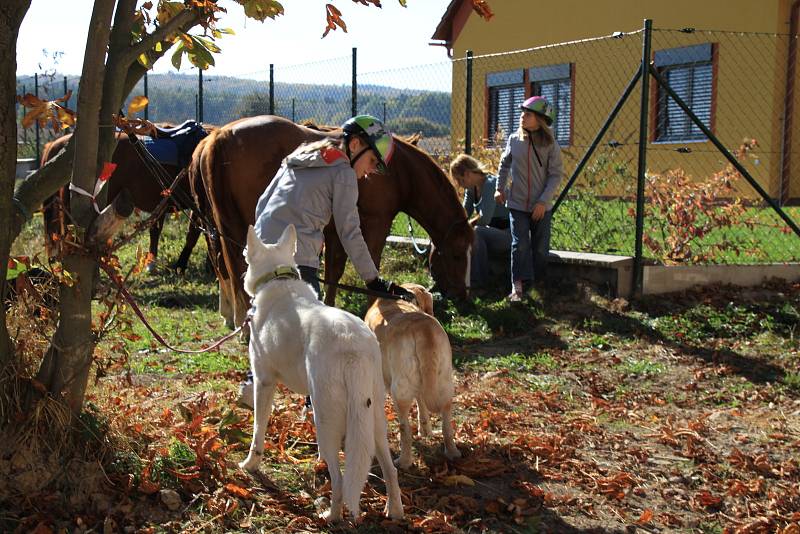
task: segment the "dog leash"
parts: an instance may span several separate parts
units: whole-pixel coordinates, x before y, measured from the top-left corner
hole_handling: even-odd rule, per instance
[[[201,354],[215,349],[223,343],[238,334],[252,319],[252,309],[247,315],[241,326],[218,340],[211,345],[203,349],[195,350],[182,349],[170,345],[163,337],[159,335],[149,323],[133,297],[127,290],[117,274],[107,263],[100,261],[99,265],[108,275],[145,326],[151,333],[162,345],[171,350],[179,353],[190,354]]]
[[[395,300],[405,300],[401,296],[392,294],[387,292],[377,291],[366,288],[344,284],[331,282],[326,281],[317,277],[316,280],[321,283],[333,286],[337,288],[352,292],[359,293],[380,298]]]

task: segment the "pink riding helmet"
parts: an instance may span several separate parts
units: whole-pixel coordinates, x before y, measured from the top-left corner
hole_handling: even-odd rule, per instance
[[[555,111],[552,105],[548,101],[547,99],[542,96],[532,96],[523,102],[519,107],[523,110],[527,110],[537,114],[543,118],[548,126],[552,125],[552,123],[555,117]]]

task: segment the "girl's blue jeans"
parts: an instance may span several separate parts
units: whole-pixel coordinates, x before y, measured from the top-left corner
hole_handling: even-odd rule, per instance
[[[518,210],[510,209],[510,226],[512,239],[511,248],[511,275],[512,289],[515,281],[522,281],[528,283],[545,280],[550,244],[551,230],[551,210],[546,211],[544,217],[539,221],[532,221],[531,213]]]

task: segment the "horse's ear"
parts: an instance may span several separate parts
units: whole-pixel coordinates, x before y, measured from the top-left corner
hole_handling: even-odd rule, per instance
[[[289,224],[285,229],[282,234],[278,241],[277,245],[282,249],[289,253],[293,257],[296,251],[296,230],[294,224]]]

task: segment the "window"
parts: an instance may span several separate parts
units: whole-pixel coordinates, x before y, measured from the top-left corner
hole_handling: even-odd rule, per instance
[[[572,124],[572,64],[561,64],[534,68],[529,69],[529,79],[531,83],[531,95],[537,95],[545,97],[554,107],[557,116],[552,126],[556,139],[561,146],[567,146],[571,144]]]
[[[658,51],[655,54],[655,65],[668,84],[702,121],[705,125],[710,127],[713,110],[713,80],[712,45],[708,43],[698,45]],[[663,89],[657,88],[655,128],[655,142],[680,142],[694,140],[704,140],[705,136],[702,132],[680,108],[677,104]]]
[[[494,143],[498,132],[500,133],[499,145],[504,145],[508,135],[517,130],[519,123],[519,105],[525,100],[524,70],[515,70],[503,72],[487,74],[488,100],[488,120],[487,137],[490,143]]]

